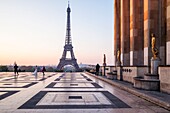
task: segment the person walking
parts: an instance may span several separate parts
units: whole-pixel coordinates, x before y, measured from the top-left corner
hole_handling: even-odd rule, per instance
[[[98,63],[96,66],[96,75],[100,75],[99,74],[100,65]]]
[[[33,73],[33,74],[37,80],[38,68],[36,64],[34,72]]]
[[[45,72],[46,70],[45,66],[43,66],[41,72],[42,70],[43,76],[44,79]]]
[[[18,67],[16,62],[14,62],[14,74],[15,78],[17,78],[19,74],[18,73]]]

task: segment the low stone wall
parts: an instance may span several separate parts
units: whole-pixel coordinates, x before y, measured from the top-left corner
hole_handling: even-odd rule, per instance
[[[144,74],[147,73],[148,73],[148,67],[146,66],[140,66],[136,67],[132,66],[124,67],[118,67],[110,66],[106,66],[106,68],[105,72],[107,76],[107,73],[114,72],[116,69],[117,71],[117,79],[119,80],[123,79],[122,80],[132,83],[134,83],[134,79],[132,78],[137,77],[144,77]],[[101,65],[102,75],[104,75],[104,67],[102,66]]]
[[[165,92],[169,94],[170,94],[170,66],[160,66],[158,69],[160,84],[160,91]]]
[[[135,88],[147,90],[152,91],[150,90],[155,91],[159,91],[160,87],[160,83],[159,79],[144,79],[140,77],[134,77],[134,86]]]
[[[107,66],[106,65],[105,70],[106,75],[107,73],[111,73],[111,72],[115,71],[115,66]],[[101,66],[102,75],[104,75],[104,68],[105,67]]]
[[[143,77],[145,73],[148,73],[148,67],[144,66],[132,67],[134,66],[130,67],[117,67],[117,76],[119,77],[116,77],[120,80],[122,78],[124,82],[125,81],[130,82],[130,83],[134,83],[134,77]],[[122,74],[122,77],[121,76]]]

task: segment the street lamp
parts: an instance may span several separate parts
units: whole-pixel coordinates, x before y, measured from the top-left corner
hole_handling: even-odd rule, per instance
[[[106,68],[105,70],[106,66],[106,55],[104,54],[103,64],[104,70],[104,77],[106,75],[105,72]]]

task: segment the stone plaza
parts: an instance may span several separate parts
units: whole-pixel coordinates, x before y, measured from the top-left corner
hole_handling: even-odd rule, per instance
[[[110,113],[169,113],[167,106],[160,106],[154,101],[152,101],[151,97],[154,93],[146,92],[142,94],[148,96],[151,100],[141,98],[137,93],[143,93],[138,90],[131,87],[129,83],[121,82],[117,80],[110,80],[106,78],[101,76],[97,76],[86,72],[68,73],[62,73],[46,72],[44,79],[42,74],[38,73],[37,79],[31,72],[24,72],[19,74],[18,78],[14,78],[14,74],[9,72],[2,72],[0,78],[0,113],[50,113]],[[158,100],[167,104],[170,104],[169,95],[161,95],[164,100],[159,99],[160,95],[155,93],[155,97]]]
[[[76,113],[170,113],[170,75],[169,77],[170,69],[170,26],[170,0],[114,0],[114,53],[115,65],[110,66],[106,64],[106,57],[104,53],[103,65],[97,70],[93,64],[93,68],[88,72],[80,69],[77,63],[77,59],[74,55],[71,37],[70,17],[71,9],[69,3],[67,9],[67,27],[64,50],[56,70],[53,72],[45,72],[45,76],[39,72],[37,76],[34,75],[30,72],[20,72],[18,76],[14,76],[14,72],[0,72],[0,113]],[[63,66],[70,65],[74,67],[76,72],[71,71],[63,72]],[[68,52],[70,52],[72,58],[66,58]],[[88,55],[83,57],[85,58],[89,56]]]

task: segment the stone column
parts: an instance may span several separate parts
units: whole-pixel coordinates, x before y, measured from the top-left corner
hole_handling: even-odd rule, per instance
[[[167,63],[165,64],[170,65],[170,0],[167,0],[167,33],[166,46],[167,49],[166,50],[167,54],[166,52],[166,61]]]
[[[159,0],[159,4],[158,2],[159,6],[158,5],[159,9],[159,29],[158,27],[159,31],[159,37],[158,42],[159,40],[158,46],[159,46],[158,50],[159,48],[159,54],[160,52],[159,56],[161,60],[160,65],[165,65],[166,63],[166,4],[167,0]]]
[[[123,66],[129,66],[130,64],[130,0],[121,0],[121,61]]]
[[[115,60],[115,64],[116,66],[117,58],[117,50],[120,50],[120,0],[114,0],[114,50]]]
[[[130,0],[130,65],[135,66],[142,65],[144,64],[143,59],[143,42],[144,44],[143,39],[143,25],[144,27],[143,18],[143,0]]]
[[[151,63],[150,62],[152,56],[151,49],[151,34],[153,33],[155,35],[156,39],[156,44],[157,48],[160,46],[158,46],[160,42],[158,41],[159,33],[159,28],[158,30],[159,26],[159,0],[144,0],[144,65],[150,66]]]

